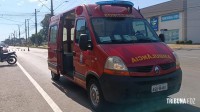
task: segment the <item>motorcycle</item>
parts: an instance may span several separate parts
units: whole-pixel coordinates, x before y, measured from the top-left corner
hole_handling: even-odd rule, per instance
[[[17,57],[16,52],[12,52],[4,53],[2,51],[2,47],[0,47],[0,62],[5,62],[5,60],[8,64],[12,65],[16,63],[17,61]]]

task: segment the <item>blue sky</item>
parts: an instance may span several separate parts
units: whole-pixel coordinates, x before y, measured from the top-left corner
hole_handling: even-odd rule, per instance
[[[15,31],[18,33],[18,26],[20,26],[21,33],[21,37],[25,37],[24,31],[25,29],[25,24],[24,26],[25,19],[30,19],[30,35],[35,32],[34,23],[35,22],[34,13],[35,9],[37,9],[38,13],[38,29],[41,29],[40,25],[40,21],[45,17],[43,16],[47,13],[50,13],[50,10],[47,8],[50,8],[50,0],[0,0],[0,41],[6,40],[4,39],[7,38]],[[54,4],[55,14],[57,14],[64,11],[72,8],[78,5],[85,3],[94,3],[97,1],[103,1],[101,0],[53,0]],[[135,5],[135,7],[139,7],[138,6],[141,8],[147,7],[153,5],[164,2],[168,1],[170,0],[129,0],[132,1]],[[67,1],[69,2],[64,2]]]

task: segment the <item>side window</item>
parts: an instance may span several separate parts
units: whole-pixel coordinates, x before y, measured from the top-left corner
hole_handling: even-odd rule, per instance
[[[74,32],[75,28],[72,28],[71,31],[71,39],[73,42],[74,38]]]
[[[134,21],[133,24],[133,28],[137,35],[141,35],[146,36],[145,23],[141,21]]]
[[[157,40],[152,32],[149,28],[148,26],[147,28],[147,23],[146,23],[142,21],[134,21],[133,24],[133,28],[135,32],[135,35],[138,35],[138,37],[141,36],[139,37],[145,38],[149,38],[153,40]]]
[[[86,33],[86,21],[83,19],[77,21],[76,30],[76,38],[75,42],[78,43],[81,33],[82,34]]]
[[[53,26],[49,29],[51,29],[50,36],[50,43],[56,43],[56,39],[58,30],[58,28],[55,24],[55,26]]]
[[[67,41],[67,29],[65,28],[63,28],[63,41]]]
[[[157,38],[154,38],[154,36],[149,28],[148,26],[147,28],[147,24],[144,22],[139,21],[135,21],[134,23],[133,21],[133,29],[135,30],[136,34],[141,34],[147,38],[155,39]]]

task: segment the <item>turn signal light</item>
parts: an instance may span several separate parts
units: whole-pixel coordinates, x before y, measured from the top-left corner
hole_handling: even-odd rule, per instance
[[[104,73],[111,75],[125,76],[130,76],[128,71],[122,71],[114,70],[104,69]]]

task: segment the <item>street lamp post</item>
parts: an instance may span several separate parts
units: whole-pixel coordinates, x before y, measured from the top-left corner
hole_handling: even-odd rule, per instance
[[[30,42],[29,44],[29,19],[27,19],[28,25],[28,37],[27,35],[28,39],[27,37],[28,41],[27,39],[28,43],[28,51],[30,51],[29,46]]]
[[[53,0],[51,0],[51,16],[55,15],[54,14],[53,4]]]

